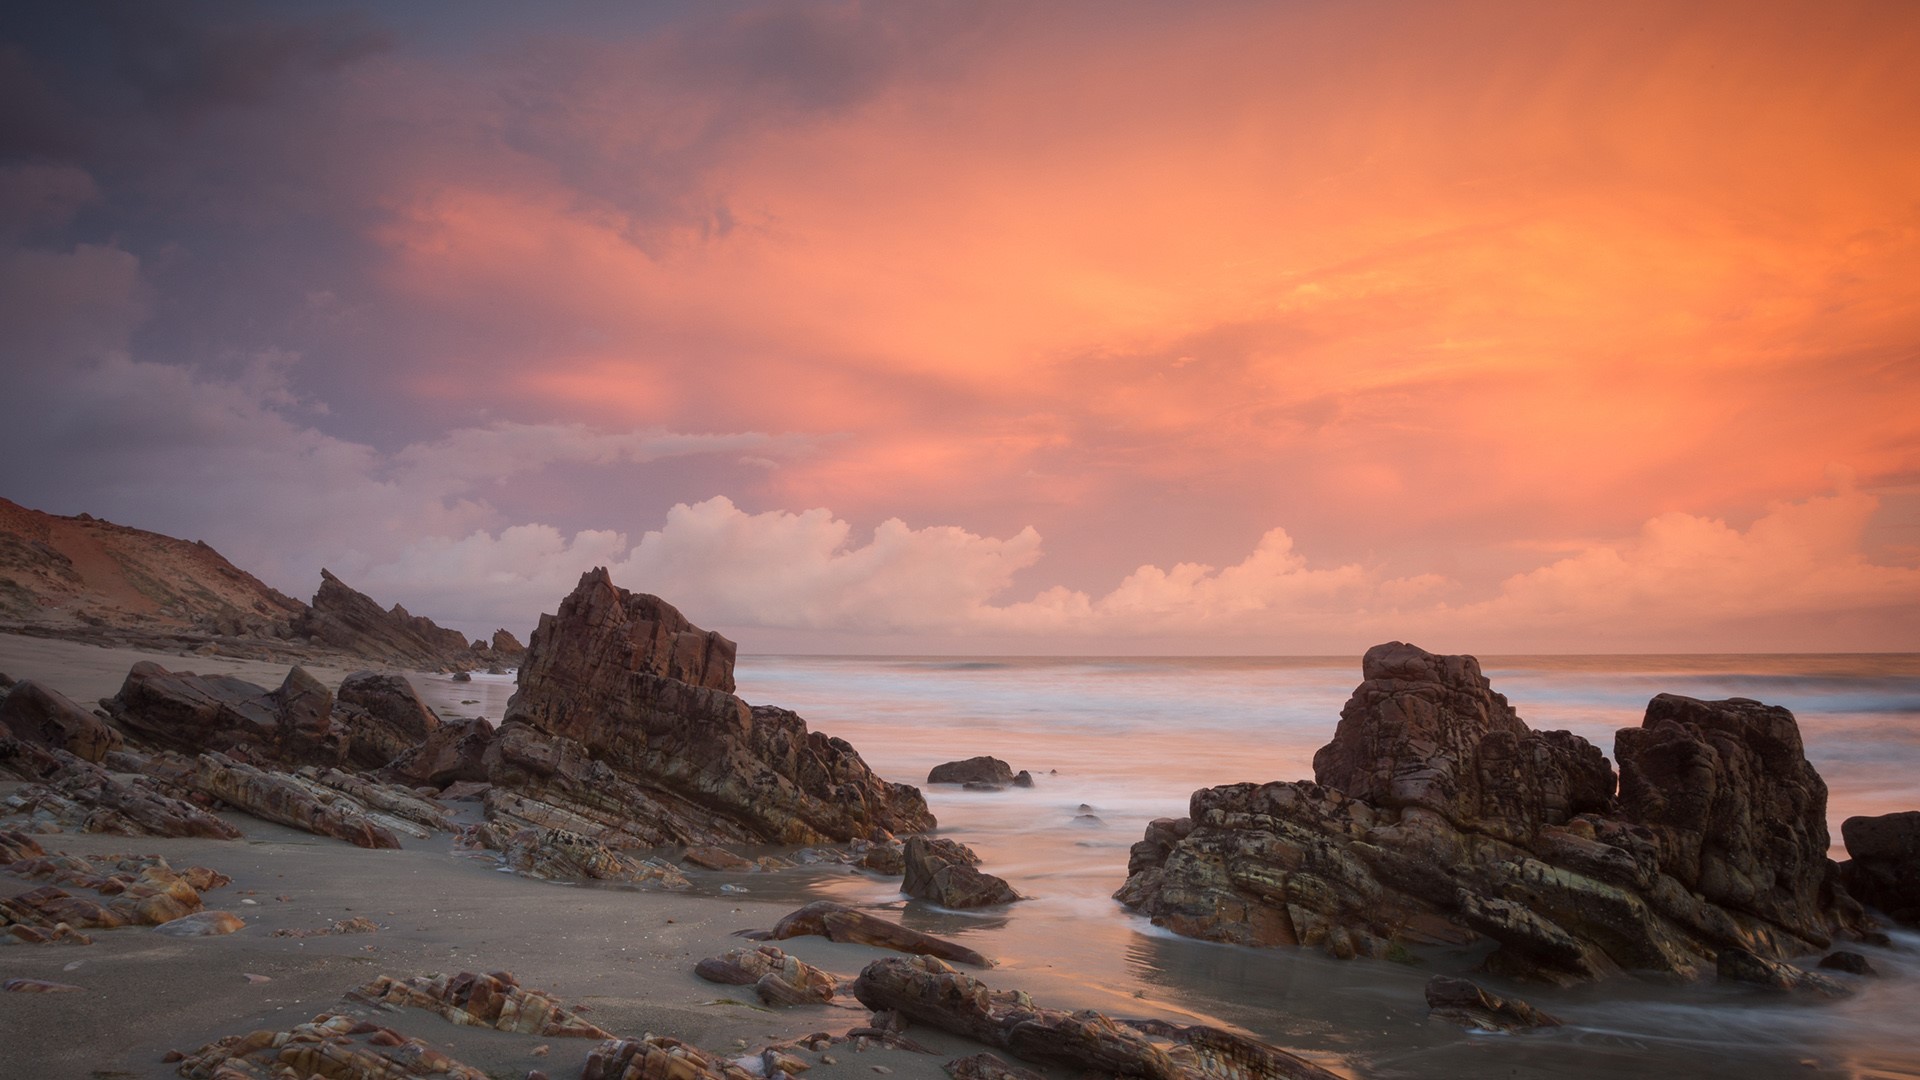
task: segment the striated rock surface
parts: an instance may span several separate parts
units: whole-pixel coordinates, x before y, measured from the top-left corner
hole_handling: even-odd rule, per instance
[[[927,900],[948,908],[967,909],[1010,903],[1023,899],[1002,878],[979,871],[979,857],[964,845],[949,839],[912,836],[904,844],[902,893]]]
[[[1005,1051],[1027,1061],[1064,1067],[1092,1075],[1177,1080],[1233,1077],[1237,1080],[1334,1080],[1334,1074],[1285,1051],[1221,1029],[1202,1026],[1183,1027],[1155,1021],[1117,1021],[1094,1011],[1072,1012],[1041,1007],[1020,991],[998,991],[932,957],[880,958],[866,966],[852,988],[857,1000],[871,1009],[890,1011]]]
[[[463,1064],[430,1047],[426,1042],[344,1014],[324,1013],[307,1023],[293,1025],[288,1031],[256,1030],[247,1034],[227,1036],[187,1054],[174,1053],[169,1058],[178,1058],[177,1075],[195,1080],[231,1080],[263,1076],[327,1077],[331,1080],[399,1080],[416,1077],[435,1077],[441,1080],[489,1080],[487,1074]]]
[[[734,644],[717,634],[701,631],[663,600],[618,589],[603,568],[588,572],[554,615],[542,615],[519,672],[519,686],[487,751],[489,781],[598,824],[617,843],[650,846],[738,842],[814,843],[926,830],[935,824],[917,788],[879,780],[847,742],[808,730],[802,719],[787,710],[749,706],[732,694]]]
[[[391,829],[369,819],[363,807],[346,797],[328,801],[316,796],[310,788],[283,774],[265,771],[216,753],[200,754],[191,781],[196,789],[254,816],[316,834],[345,840],[359,847],[397,849],[401,845]]]
[[[785,953],[776,947],[764,945],[757,947],[731,950],[718,956],[705,959],[696,964],[695,973],[701,978],[721,984],[754,986],[759,997],[768,1005],[783,1006],[824,1003],[833,999],[837,986],[834,976]]]
[[[1494,940],[1500,945],[1485,963],[1493,972],[1566,982],[1631,970],[1694,976],[1710,969],[1720,950],[1738,947],[1772,959],[1824,948],[1838,929],[1858,927],[1863,914],[1837,886],[1837,869],[1826,859],[1825,788],[1805,759],[1790,712],[1748,701],[1704,702],[1664,695],[1653,699],[1642,727],[1620,732],[1621,787],[1614,799],[1611,767],[1596,748],[1568,732],[1532,732],[1488,684],[1472,657],[1440,657],[1398,642],[1368,650],[1361,683],[1344,709],[1333,740],[1315,755],[1316,782],[1240,784],[1194,792],[1188,819],[1155,821],[1131,853],[1128,881],[1115,897],[1183,935],[1253,945],[1316,944],[1339,956],[1383,956],[1400,942]]]
[[[730,1059],[711,1054],[671,1037],[650,1035],[640,1039],[608,1039],[589,1054],[581,1074],[581,1080],[759,1080],[760,1074],[747,1071]]]
[[[653,888],[676,889],[689,887],[690,882],[674,868],[630,855],[575,832],[557,828],[524,828],[516,831],[503,844],[502,864],[521,874],[541,880],[562,881],[596,880],[641,885]]]
[[[545,992],[521,987],[509,972],[479,974],[465,972],[451,976],[437,974],[401,980],[383,974],[353,992],[353,996],[371,1002],[419,1008],[433,1012],[454,1023],[550,1037],[611,1038],[608,1033],[564,1008]]]
[[[1721,980],[1747,983],[1778,991],[1807,993],[1826,998],[1843,998],[1851,995],[1853,991],[1834,978],[1807,971],[1791,964],[1758,956],[1744,949],[1728,947],[1721,950],[1716,959],[1716,973]]]
[[[54,689],[27,679],[15,682],[0,700],[0,730],[15,738],[53,749],[64,750],[90,762],[98,762],[108,753],[121,747],[123,740],[120,733]]]
[[[1850,858],[1841,868],[1846,887],[1855,898],[1907,926],[1920,928],[1920,811],[1907,811],[1885,815],[1851,817],[1842,822],[1841,834]]]
[[[87,832],[129,836],[200,837],[237,840],[240,830],[188,800],[189,791],[154,777],[133,773],[114,772],[61,751],[50,751],[51,767],[36,777],[42,781],[9,798],[10,812],[24,815],[31,821]]]

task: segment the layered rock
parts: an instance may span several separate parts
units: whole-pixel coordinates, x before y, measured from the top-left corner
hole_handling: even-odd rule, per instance
[[[1842,865],[1843,878],[1850,893],[1862,902],[1881,911],[1894,920],[1908,926],[1920,926],[1920,810],[1889,814],[1847,818],[1842,824],[1842,837],[1851,859]]]
[[[1772,958],[1811,952],[1860,919],[1826,858],[1825,788],[1804,757],[1791,713],[1749,701],[1703,702],[1663,695],[1651,702],[1643,727],[1620,732],[1621,793],[1614,799],[1611,767],[1597,749],[1568,732],[1533,732],[1488,684],[1473,658],[1437,656],[1393,642],[1370,650],[1332,742],[1315,754],[1316,782],[1241,784],[1195,792],[1187,819],[1155,821],[1134,848],[1127,882],[1115,897],[1179,933],[1240,944],[1319,944],[1338,956],[1384,955],[1400,941],[1495,939],[1488,970],[1565,982],[1626,970],[1699,975],[1724,948],[1738,947]]]
[[[666,601],[618,589],[603,568],[588,572],[554,615],[542,615],[519,672],[519,686],[487,751],[489,781],[596,825],[610,843],[646,846],[754,841],[804,844],[926,830],[935,824],[917,788],[880,781],[848,743],[808,730],[803,720],[787,710],[749,706],[732,694],[734,645],[722,636],[696,628]]]
[[[400,1080],[415,1077],[433,1077],[439,1080],[488,1080],[488,1074],[463,1064],[430,1047],[426,1042],[345,1014],[324,1013],[307,1023],[297,1024],[282,1032],[263,1028],[241,1035],[226,1036],[189,1053],[172,1052],[167,1060],[177,1061],[177,1075],[198,1080],[234,1080],[265,1075],[318,1076],[348,1080]]]
[[[509,972],[482,974],[465,972],[450,976],[438,975],[399,979],[381,974],[351,995],[375,1003],[418,1008],[433,1012],[456,1024],[551,1037],[611,1038],[608,1033],[567,1009],[544,991],[521,987]]]
[[[778,1007],[825,1003],[833,999],[837,986],[835,977],[772,946],[763,945],[752,948],[735,949],[700,961],[694,970],[700,978],[721,984],[754,986],[757,994],[764,1003]]]
[[[338,650],[400,666],[432,670],[471,664],[473,657],[469,643],[460,631],[442,628],[426,617],[410,615],[399,603],[385,610],[370,598],[347,585],[323,567],[322,582],[309,607],[292,621],[295,634]]]
[[[970,948],[908,928],[877,916],[830,901],[818,901],[796,910],[781,919],[772,930],[750,932],[744,935],[750,938],[780,940],[802,936],[822,936],[833,942],[864,944],[981,967],[992,966],[987,959]]]

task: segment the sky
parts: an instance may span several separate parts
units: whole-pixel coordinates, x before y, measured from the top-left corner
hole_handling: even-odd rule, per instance
[[[323,565],[369,595],[470,633],[526,632],[594,565],[760,652],[1347,654],[1395,638],[1450,652],[1920,651],[1920,41],[1920,6],[1909,2],[1397,2],[901,3],[8,4],[0,20],[0,497],[205,541],[284,592],[310,597]]]

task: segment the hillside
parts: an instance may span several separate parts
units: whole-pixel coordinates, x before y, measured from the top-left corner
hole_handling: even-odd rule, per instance
[[[86,514],[70,517],[47,514],[0,498],[0,631],[264,659],[346,658],[416,669],[457,669],[517,664],[522,647],[506,630],[497,631],[492,642],[472,641],[396,605],[386,610],[324,570],[312,606],[274,590],[205,544],[108,522]]]

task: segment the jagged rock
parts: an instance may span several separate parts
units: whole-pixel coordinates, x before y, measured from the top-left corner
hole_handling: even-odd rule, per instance
[[[978,756],[964,760],[944,763],[933,768],[928,775],[927,783],[954,783],[959,784],[980,783],[1000,788],[1010,786],[1014,781],[1014,775],[1009,764],[992,756]]]
[[[1567,732],[1532,732],[1501,695],[1492,690],[1473,656],[1438,656],[1396,641],[1369,649],[1363,660],[1363,681],[1344,707],[1332,741],[1314,755],[1315,781],[1382,809],[1424,808],[1463,828],[1489,822],[1495,835],[1517,822],[1559,825],[1580,812],[1605,810],[1615,787],[1613,771],[1596,748]],[[1522,843],[1528,836],[1504,836]]]
[[[1522,1001],[1496,994],[1468,980],[1435,974],[1425,987],[1425,996],[1432,1016],[1475,1030],[1513,1032],[1541,1027],[1562,1026],[1559,1019]]]
[[[834,976],[785,953],[776,947],[764,945],[756,947],[731,950],[718,956],[701,960],[694,970],[698,976],[712,982],[734,985],[753,985],[762,1001],[769,1005],[782,1006],[824,1003],[833,999],[838,984]]]
[[[1495,973],[1565,982],[1634,970],[1693,976],[1725,947],[1742,946],[1779,958],[1824,947],[1836,928],[1858,926],[1863,914],[1835,886],[1834,866],[1825,859],[1824,787],[1805,761],[1790,713],[1749,702],[1702,703],[1664,695],[1652,701],[1644,727],[1621,732],[1623,791],[1617,807],[1604,796],[1612,769],[1598,751],[1569,733],[1531,731],[1489,686],[1472,657],[1440,657],[1394,642],[1368,651],[1363,680],[1344,710],[1333,741],[1315,756],[1317,782],[1240,784],[1194,792],[1188,819],[1155,821],[1131,853],[1128,880],[1115,897],[1180,934],[1250,945],[1315,944],[1340,957],[1387,955],[1399,942],[1496,940],[1485,967]]]
[[[54,689],[28,679],[14,683],[0,700],[0,729],[17,739],[68,752],[88,761],[98,762],[109,752],[119,748],[123,742],[121,734]]]
[[[1897,922],[1910,926],[1920,926],[1920,811],[1908,811],[1877,816],[1855,816],[1842,821],[1842,839],[1851,858],[1840,867],[1848,891],[1861,902],[1879,910]]]
[[[934,823],[917,788],[880,781],[845,741],[808,731],[802,719],[787,710],[750,706],[732,695],[734,644],[719,635],[698,630],[666,601],[616,588],[603,568],[583,576],[555,615],[543,615],[526,652],[516,692],[487,752],[488,779],[498,788],[513,789],[614,829],[645,846],[742,842],[818,843],[929,829]]]
[[[342,839],[361,847],[397,849],[401,844],[391,830],[369,820],[363,809],[346,796],[332,802],[322,802],[308,789],[287,775],[264,771],[217,753],[200,754],[191,780],[195,788],[249,814],[315,834]]]
[[[648,1036],[641,1039],[608,1039],[589,1054],[581,1074],[581,1080],[760,1080],[756,1076],[728,1059],[709,1054],[679,1040],[662,1036]]]
[[[633,857],[580,834],[563,829],[526,828],[517,831],[505,842],[503,864],[526,876],[544,880],[568,881],[595,880],[627,883],[656,888],[676,889],[689,887],[687,879],[672,867]]]
[[[319,1076],[335,1080],[400,1080],[417,1077],[435,1077],[441,1080],[489,1080],[487,1074],[463,1064],[428,1046],[425,1042],[344,1014],[326,1013],[281,1033],[265,1029],[221,1038],[189,1054],[179,1054],[178,1075],[199,1080],[237,1080],[269,1074],[306,1077]]]
[[[485,783],[487,779],[486,755],[494,734],[494,728],[483,717],[445,720],[425,736],[423,741],[394,758],[385,768],[395,778],[411,784],[441,786],[457,783]]]
[[[1650,701],[1641,728],[1621,730],[1615,742],[1621,770],[1620,816],[1653,830],[1659,842],[1659,870],[1721,908],[1757,916],[1816,946],[1826,945],[1834,925],[1833,875],[1826,821],[1827,787],[1805,756],[1796,722],[1789,710],[1744,699],[1711,702],[1662,693]]]
[[[992,963],[980,954],[964,946],[913,930],[879,917],[829,901],[817,901],[784,916],[772,930],[747,933],[748,938],[782,940],[794,937],[816,935],[835,942],[857,943],[982,967],[990,967]]]
[[[471,659],[469,643],[460,632],[439,627],[429,619],[412,615],[397,603],[387,611],[322,568],[322,582],[308,609],[292,621],[294,633],[349,653],[398,665],[428,670],[447,667]]]
[[[333,769],[317,770],[310,768],[301,770],[300,775],[323,786],[347,795],[370,810],[394,816],[433,831],[451,831],[456,827],[444,810],[406,788],[379,783]]]
[[[993,991],[974,977],[957,971],[935,957],[877,959],[866,966],[852,988],[857,999],[869,1008],[896,1012],[941,1029],[1006,1051],[1023,1060],[1066,1067],[1100,1075],[1150,1078],[1154,1080],[1198,1080],[1226,1075],[1246,1080],[1331,1080],[1335,1075],[1283,1050],[1213,1027],[1184,1027],[1151,1021],[1119,1022],[1094,1011],[1070,1012],[1038,1006],[1023,992]],[[1155,1039],[1174,1039],[1171,1047],[1162,1047]]]
[[[1872,965],[1868,958],[1860,953],[1844,950],[1837,950],[1823,957],[1817,965],[1821,969],[1841,971],[1850,974],[1865,976],[1877,976],[1878,972]]]
[[[963,845],[949,839],[912,836],[905,841],[902,892],[949,908],[966,909],[1009,903],[1022,899],[1003,879],[977,870],[978,856]]]
[[[246,926],[245,922],[230,912],[220,911],[201,911],[162,923],[153,928],[153,932],[176,937],[191,937],[220,936],[236,932]]]
[[[501,628],[495,631],[491,638],[490,647],[493,654],[499,659],[511,664],[523,657],[526,649],[507,629]]]
[[[382,974],[355,991],[353,995],[369,1002],[421,1008],[438,1014],[453,1023],[549,1037],[612,1038],[608,1033],[564,1008],[545,992],[520,987],[509,972],[478,974],[464,972],[453,976],[437,975],[400,980]]]
[[[15,862],[44,855],[45,851],[32,836],[18,831],[0,831],[0,866],[5,866]]]
[[[419,742],[440,726],[440,719],[421,699],[410,681],[403,675],[362,670],[348,675],[341,683],[337,696],[339,700],[365,709],[370,715],[391,727],[412,744]]]
[[[1776,990],[1808,992],[1826,998],[1850,997],[1852,990],[1831,977],[1805,971],[1791,964],[1760,957],[1744,949],[1728,947],[1721,950],[1716,960],[1716,973],[1721,980],[1750,983]]]

